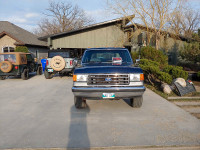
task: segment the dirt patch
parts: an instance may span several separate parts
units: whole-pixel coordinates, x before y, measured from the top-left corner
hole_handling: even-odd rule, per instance
[[[184,106],[180,106],[178,107],[185,108],[199,108],[200,110],[200,105],[186,105]]]
[[[194,84],[197,92],[200,92],[200,82],[198,81],[193,81]]]
[[[200,113],[192,113],[192,115],[193,115],[199,119],[200,119]]]

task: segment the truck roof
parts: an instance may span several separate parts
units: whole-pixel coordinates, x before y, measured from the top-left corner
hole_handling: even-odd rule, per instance
[[[128,50],[126,48],[120,47],[103,47],[99,48],[88,48],[85,50]]]
[[[1,55],[10,54],[29,54],[31,53],[18,52],[6,52],[4,53],[0,53]]]

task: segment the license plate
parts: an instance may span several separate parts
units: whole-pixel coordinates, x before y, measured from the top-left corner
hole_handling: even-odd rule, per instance
[[[48,72],[53,72],[53,69],[48,69]]]
[[[104,98],[115,98],[115,93],[103,93],[102,96]]]

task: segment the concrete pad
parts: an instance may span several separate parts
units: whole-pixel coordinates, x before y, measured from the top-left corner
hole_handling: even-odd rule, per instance
[[[88,106],[87,109],[76,110],[73,104],[73,94],[71,91],[72,81],[72,77],[56,77],[50,80],[46,80],[43,76],[33,76],[30,80],[24,81],[20,79],[11,79],[0,81],[0,149],[19,148],[81,148],[96,147],[151,146],[183,146],[200,145],[200,121],[196,118],[174,104],[167,101],[150,90],[147,89],[144,95],[144,102],[142,108],[133,108],[128,105],[129,101],[125,100],[112,101],[108,100],[91,101],[87,101]]]
[[[3,149],[6,150],[199,150],[200,148],[200,146],[164,146],[166,147],[160,146],[139,146],[141,147],[133,146],[129,147],[125,146],[121,147],[119,146],[115,147],[117,146],[111,146],[113,147],[108,147],[92,148],[71,148],[73,149],[69,148],[47,148],[49,149],[42,148],[32,149],[34,148],[22,149]]]

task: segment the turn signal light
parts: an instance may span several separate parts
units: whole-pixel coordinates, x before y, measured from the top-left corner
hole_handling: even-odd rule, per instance
[[[144,74],[140,74],[140,81],[144,81]]]
[[[18,68],[18,66],[15,66],[16,71]]]
[[[77,75],[73,75],[73,81],[77,81]]]
[[[46,60],[46,66],[48,66],[48,60]]]
[[[74,65],[73,64],[73,60],[70,60],[70,66]]]

